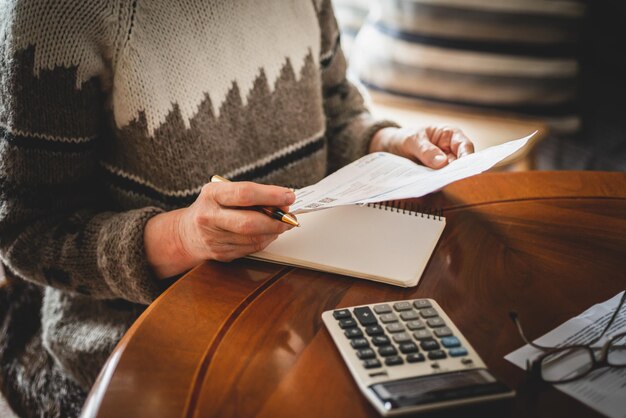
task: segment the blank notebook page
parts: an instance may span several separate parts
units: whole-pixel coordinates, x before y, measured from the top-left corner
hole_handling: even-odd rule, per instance
[[[254,258],[368,279],[406,287],[417,285],[445,225],[445,218],[428,216],[419,213],[375,206],[341,206],[325,210],[297,215],[301,226],[283,234],[263,251],[252,255]]]

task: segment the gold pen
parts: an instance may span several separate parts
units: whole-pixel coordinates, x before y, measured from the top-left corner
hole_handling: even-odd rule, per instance
[[[255,206],[250,209],[256,210],[267,215],[268,216],[279,221],[289,224],[293,226],[299,227],[300,225],[295,216],[289,213],[284,212],[278,208],[274,207]],[[218,175],[212,175],[210,182],[231,182],[225,178]]]

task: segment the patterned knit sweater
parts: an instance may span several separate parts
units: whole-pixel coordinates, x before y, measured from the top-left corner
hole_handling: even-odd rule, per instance
[[[365,154],[373,132],[390,124],[375,122],[364,108],[362,98],[345,77],[345,61],[338,44],[338,32],[329,0],[189,0],[174,2],[163,0],[61,0],[46,2],[31,0],[1,0],[0,9],[0,254],[12,284],[0,297],[0,359],[2,370],[0,385],[21,415],[75,415],[111,349],[144,307],[163,290],[146,263],[143,245],[143,225],[155,214],[190,204],[214,172],[236,180],[299,186],[315,182],[333,170]]]

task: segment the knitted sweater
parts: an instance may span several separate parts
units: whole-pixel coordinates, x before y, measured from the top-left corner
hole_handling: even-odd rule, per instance
[[[61,0],[55,1],[11,0],[0,3],[0,254],[12,284],[0,309],[0,385],[22,415],[74,415],[113,347],[140,312],[164,289],[152,274],[144,254],[143,232],[146,221],[158,213],[191,204],[212,174],[219,173],[231,179],[297,186],[311,184],[335,169],[365,154],[372,134],[389,123],[375,123],[364,107],[360,94],[345,78],[345,61],[338,43],[338,32],[329,0],[190,0],[175,2],[164,0]]]

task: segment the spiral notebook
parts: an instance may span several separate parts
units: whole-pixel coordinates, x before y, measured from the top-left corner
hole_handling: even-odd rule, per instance
[[[361,205],[343,206],[297,215],[301,226],[293,229],[281,235],[263,251],[253,254],[251,258],[367,279],[404,287],[416,286],[445,227],[445,218],[437,214],[419,212],[406,207],[380,204]]]

